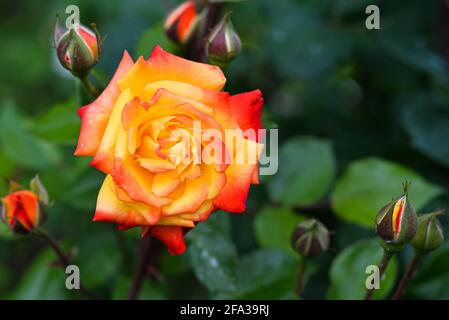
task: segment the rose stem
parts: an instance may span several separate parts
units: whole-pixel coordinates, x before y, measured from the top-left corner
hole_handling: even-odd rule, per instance
[[[381,279],[390,261],[393,256],[393,254],[386,251],[385,250],[381,261],[379,265],[378,264],[379,270],[379,279]],[[371,300],[373,296],[374,292],[374,287],[373,289],[369,289],[366,291],[365,300]]]
[[[297,274],[295,288],[294,292],[298,299],[300,297],[303,289],[303,282],[304,276],[306,269],[308,260],[307,257],[301,257],[301,259],[299,263],[299,266]]]
[[[152,239],[150,235],[146,235],[141,241],[139,257],[139,264],[134,276],[133,283],[128,295],[128,299],[133,300],[137,299],[137,297],[141,288],[142,282],[147,272],[147,267],[151,259],[151,254],[150,256],[152,245]]]
[[[86,75],[85,77],[81,77],[79,78],[81,82],[84,86],[87,91],[91,96],[93,99],[97,98],[100,93],[98,90],[92,83],[88,78]]]
[[[407,287],[407,286],[413,275],[416,269],[417,264],[420,258],[420,254],[419,256],[416,252],[412,260],[408,266],[401,280],[399,285],[392,298],[392,300],[399,300]]]
[[[56,254],[61,264],[64,268],[67,268],[70,264],[70,259],[62,250],[57,242],[49,233],[42,229],[36,229],[36,234],[42,238],[49,244]],[[80,286],[80,290],[87,298],[92,299],[98,299],[98,298],[95,293],[94,293],[88,289],[86,289],[81,283]]]

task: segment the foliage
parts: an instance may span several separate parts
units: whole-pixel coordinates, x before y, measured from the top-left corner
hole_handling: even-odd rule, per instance
[[[378,264],[382,257],[383,251],[379,245],[377,239],[370,239],[360,241],[350,245],[337,256],[333,262],[330,271],[330,278],[331,284],[328,293],[328,298],[335,299],[362,299],[366,293],[365,282],[366,277],[365,268],[369,265],[374,265]],[[388,267],[385,276],[381,279],[380,290],[375,290],[375,298],[385,298],[391,290],[395,282],[395,278],[397,274],[397,264],[394,258]]]
[[[333,232],[330,252],[314,262],[306,277],[304,298],[357,299],[363,298],[364,266],[378,262],[381,252],[373,236],[373,219],[379,208],[401,193],[400,184],[405,178],[412,182],[410,200],[420,213],[438,208],[449,209],[447,190],[449,183],[449,93],[448,52],[438,47],[438,43],[449,41],[445,33],[437,29],[438,3],[412,0],[406,3],[384,0],[369,1],[349,0],[238,0],[225,2],[233,12],[233,22],[243,41],[242,55],[226,69],[227,90],[234,93],[260,88],[265,97],[264,124],[279,128],[279,170],[276,176],[262,177],[262,183],[251,190],[246,214],[240,216],[218,212],[189,233],[187,254],[174,258],[164,252],[159,262],[159,277],[145,283],[140,296],[147,299],[192,298],[291,299],[299,258],[290,247],[290,236],[296,223],[307,217],[317,217]],[[49,39],[56,13],[63,14],[68,1],[29,1],[9,1],[0,12],[2,48],[0,58],[0,176],[26,184],[38,172],[54,204],[49,210],[46,228],[64,241],[64,248],[77,252],[73,262],[80,266],[82,280],[101,297],[115,299],[126,298],[137,261],[139,237],[136,231],[119,232],[108,224],[92,223],[96,195],[104,176],[89,166],[89,159],[72,157],[79,127],[76,109],[88,100],[70,75],[57,64]],[[168,9],[163,1],[111,1],[106,4],[83,0],[77,0],[83,23],[96,22],[101,33],[107,35],[101,59],[95,71],[100,85],[110,76],[126,48],[135,59],[140,55],[148,56],[154,44],[159,43],[167,50],[176,53],[180,50],[163,35],[162,22]],[[68,299],[81,297],[64,289],[65,274],[60,269],[49,266],[56,258],[38,238],[13,236],[0,225],[0,298]],[[406,298],[449,299],[449,248],[446,244],[421,261]],[[400,254],[389,267],[382,289],[375,298],[387,298],[409,257]],[[370,31],[365,28],[365,6],[376,3],[381,9],[381,31]],[[0,180],[0,195],[7,194],[7,184]],[[449,220],[443,216],[442,221],[446,234]]]

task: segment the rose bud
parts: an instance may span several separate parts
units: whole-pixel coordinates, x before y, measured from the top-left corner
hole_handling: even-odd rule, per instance
[[[93,66],[98,62],[101,50],[101,39],[96,29],[94,24],[92,24],[94,31],[91,30],[84,26],[78,24],[68,30],[61,28],[59,24],[59,17],[57,19],[54,31],[54,41],[58,59],[63,67],[68,70],[74,75],[81,78],[85,77]]]
[[[426,214],[419,216],[418,221],[418,228],[415,236],[412,241],[412,245],[417,253],[421,255],[432,251],[439,247],[444,241],[444,236],[441,225],[438,219],[438,216],[443,214],[443,211],[437,211],[435,212]]]
[[[33,192],[26,190],[21,190],[8,195],[2,199],[2,220],[7,224],[9,228],[18,233],[27,233],[31,230],[40,225],[43,215],[39,203],[38,196]]]
[[[48,195],[44,187],[37,176],[30,181],[31,190],[19,190],[19,185],[15,183],[11,183],[12,190],[18,190],[12,192],[3,198],[2,199],[2,210],[1,217],[3,222],[13,231],[19,233],[27,233],[44,223],[46,216],[45,211],[48,204]]]
[[[329,244],[330,239],[329,232],[325,226],[319,221],[315,219],[311,219],[302,222],[298,224],[293,233],[291,240],[293,248],[297,251],[302,255],[308,257],[314,257],[319,255],[323,252],[327,251]]]
[[[168,37],[174,42],[183,44],[187,42],[191,37],[194,32],[196,24],[197,18],[197,10],[196,5],[194,0],[190,0],[183,3],[173,10],[167,17],[164,24],[164,29]]]
[[[393,251],[400,248],[412,240],[417,230],[417,215],[408,198],[407,191],[408,185],[407,182],[404,186],[404,194],[398,198],[389,203],[380,210],[376,218],[376,232],[383,241],[384,247],[386,250]]]
[[[241,53],[241,41],[230,19],[230,15],[228,12],[210,33],[206,41],[206,52],[210,62],[221,67],[225,67]]]

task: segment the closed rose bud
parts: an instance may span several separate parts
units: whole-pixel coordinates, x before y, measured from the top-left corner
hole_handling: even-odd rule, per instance
[[[2,198],[2,220],[9,228],[18,233],[27,233],[43,223],[45,216],[42,206],[40,205],[38,195],[32,191],[26,190],[21,190],[10,194]]]
[[[241,53],[241,41],[230,19],[230,14],[226,14],[222,19],[210,33],[207,38],[206,45],[206,52],[210,62],[221,67],[225,67]]]
[[[194,32],[197,20],[197,10],[195,2],[196,1],[190,0],[183,3],[173,10],[167,17],[164,24],[164,29],[168,37],[176,43],[184,44],[189,40]]]
[[[443,232],[442,227],[438,219],[439,215],[443,214],[443,211],[439,211],[430,213],[419,216],[418,221],[418,228],[415,236],[412,241],[412,245],[418,254],[425,254],[436,249],[442,244],[444,240],[444,236]]]
[[[311,219],[302,222],[298,224],[293,233],[291,240],[293,248],[297,251],[302,255],[308,257],[314,257],[319,255],[323,252],[327,251],[329,244],[330,239],[329,232],[325,226],[319,221],[315,219]]]
[[[91,68],[98,62],[101,50],[101,39],[93,24],[94,30],[93,31],[82,25],[76,25],[68,30],[62,29],[59,24],[59,18],[57,20],[54,31],[54,40],[58,58],[63,67],[72,72],[73,75],[81,78],[87,76]]]
[[[376,218],[376,232],[383,241],[385,245],[384,248],[393,251],[400,248],[412,240],[417,230],[417,215],[409,200],[406,191],[402,196],[389,203],[380,210]]]

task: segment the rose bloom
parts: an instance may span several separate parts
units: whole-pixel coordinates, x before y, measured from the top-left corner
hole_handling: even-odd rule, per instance
[[[16,232],[23,233],[30,231],[40,224],[43,216],[40,209],[38,196],[33,192],[26,190],[17,191],[2,198],[2,219],[8,226],[8,227]]]
[[[194,227],[197,222],[204,221],[216,209],[237,213],[244,211],[250,185],[258,182],[258,170],[257,163],[264,146],[258,142],[258,136],[247,136],[240,132],[250,129],[257,130],[262,128],[261,119],[263,100],[259,90],[232,96],[222,90],[226,80],[221,70],[215,66],[193,62],[167,53],[157,45],[147,61],[141,56],[135,64],[126,51],[116,72],[108,86],[94,102],[79,109],[82,122],[80,135],[75,156],[93,156],[92,165],[107,174],[98,196],[94,221],[106,221],[116,223],[121,230],[142,226],[142,236],[148,233],[166,244],[171,254],[180,254],[185,251],[184,232]],[[230,128],[236,132],[232,139],[224,139]],[[203,152],[209,147],[209,152]]]

